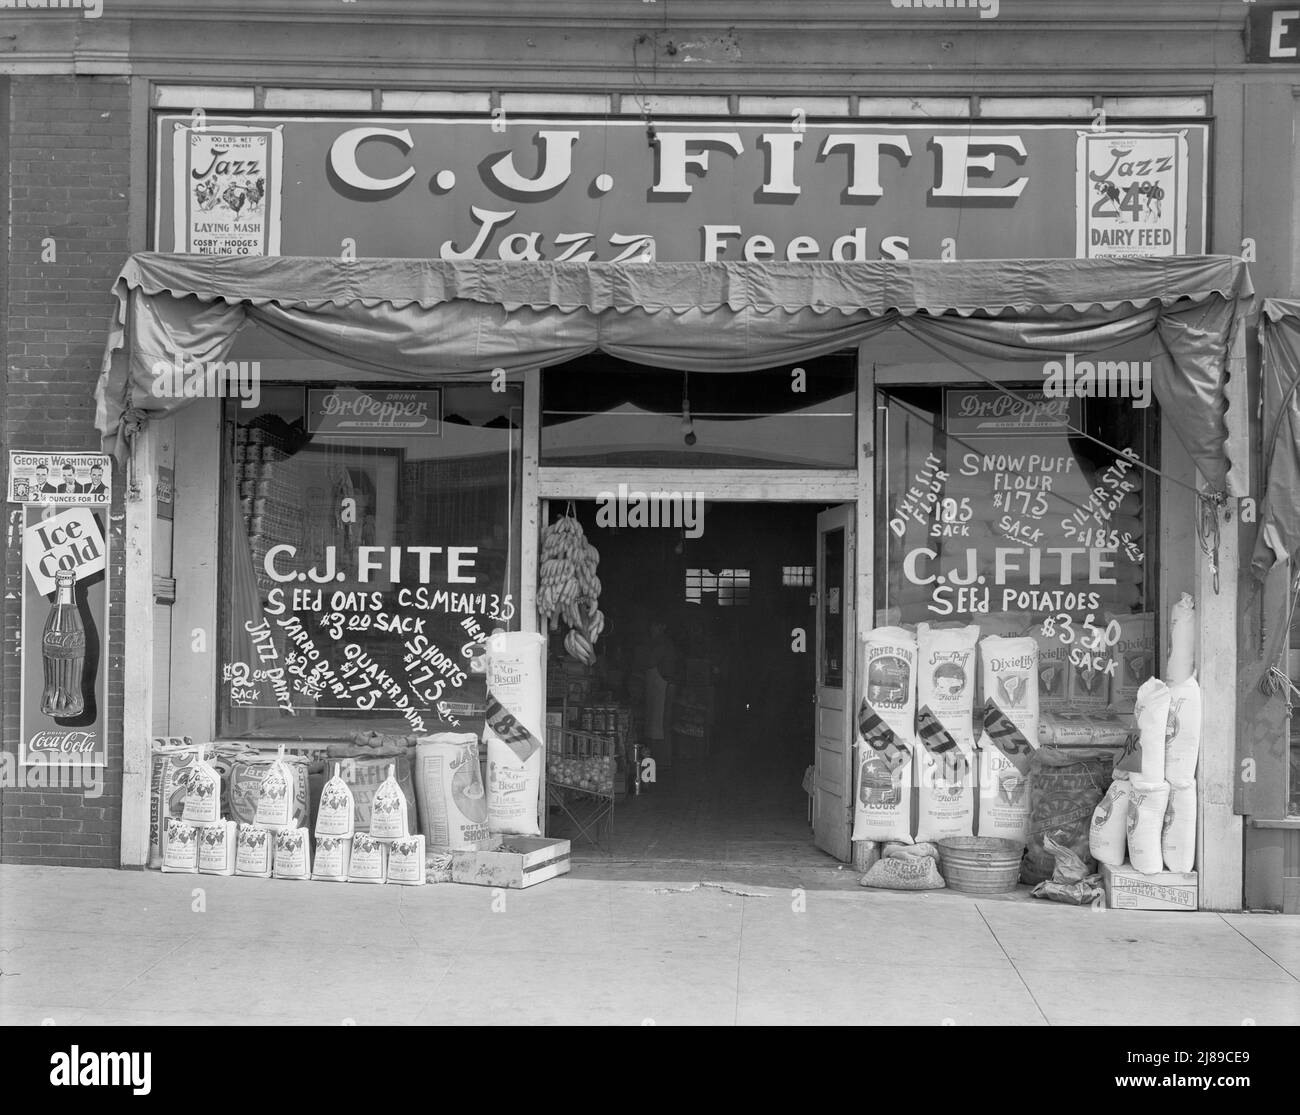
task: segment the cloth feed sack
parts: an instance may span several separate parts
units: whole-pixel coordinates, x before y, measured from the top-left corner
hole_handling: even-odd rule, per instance
[[[1130,797],[1131,787],[1127,777],[1118,777],[1111,785],[1093,812],[1089,832],[1089,855],[1099,863],[1114,866],[1121,866],[1127,858],[1127,823],[1131,801]]]
[[[1170,625],[1170,647],[1164,679],[1171,686],[1179,685],[1192,676],[1195,663],[1194,658],[1195,627],[1196,623],[1194,601],[1190,594],[1184,592],[1171,610]]]
[[[291,774],[291,794],[290,825],[307,826],[310,820],[310,782],[309,765],[306,757],[286,754],[272,757],[259,753],[249,753],[234,759],[229,776],[229,818],[241,824],[255,824],[261,797],[262,783],[274,764],[281,761]],[[281,812],[278,802],[273,812],[280,816]]]
[[[1143,874],[1154,874],[1163,870],[1162,837],[1170,787],[1164,782],[1152,784],[1131,780],[1131,798],[1127,822],[1128,857],[1132,867]]]
[[[1030,810],[1029,795],[1029,767],[1036,747],[992,700],[987,700],[984,709],[984,724],[979,747],[979,788],[976,836],[1006,839],[1022,844],[1027,843]]]
[[[272,874],[275,838],[275,834],[272,830],[253,824],[240,823],[237,829],[236,875],[270,878]]]
[[[324,835],[317,837],[311,876],[313,880],[340,882],[348,881],[351,848],[353,836],[349,834],[344,836]]]
[[[1130,735],[1128,745],[1115,764],[1115,770],[1127,772],[1133,781],[1153,785],[1165,781],[1165,755],[1171,692],[1164,682],[1156,678],[1149,678],[1138,690],[1135,709],[1137,731]],[[1199,733],[1199,715],[1196,719],[1196,729]]]
[[[917,842],[973,835],[974,817],[974,788],[973,751],[955,741],[931,711],[923,705],[918,714],[918,734],[920,747],[917,751],[917,826],[916,837]]]
[[[163,861],[162,847],[165,836],[165,821],[169,816],[181,820],[184,810],[190,771],[199,758],[200,749],[185,737],[172,737],[178,739],[185,739],[185,743],[171,744],[155,743],[151,752],[150,799],[149,867],[160,868]]]
[[[292,827],[295,823],[295,796],[296,776],[285,759],[284,745],[280,745],[276,757],[269,765],[263,775],[259,788],[254,822],[261,826],[277,830]]]
[[[914,749],[916,702],[915,680],[917,648],[916,639],[902,627],[884,627],[873,630],[864,640],[863,657],[866,666],[857,718],[857,769],[855,773],[855,801],[854,840],[912,842]]]
[[[420,738],[417,747],[415,782],[421,825],[430,849],[457,850],[471,849],[489,836],[487,806],[478,757],[478,737],[471,733],[440,733]]]
[[[273,876],[278,879],[303,880],[311,879],[310,841],[307,828],[294,827],[277,831],[275,835],[275,847],[273,867]]]
[[[1029,766],[1029,796],[1030,810],[1027,849],[1021,868],[1021,881],[1032,886],[1052,877],[1057,857],[1046,846],[1046,837],[1052,836],[1059,845],[1086,862],[1090,861],[1089,842],[1092,816],[1110,783],[1112,758],[1043,746],[1035,751]]]
[[[1111,686],[1111,704],[1126,711],[1133,707],[1140,686],[1155,674],[1155,617],[1152,612],[1111,617],[1119,624],[1119,637],[1113,649],[1116,667]]]
[[[377,839],[386,840],[400,839],[410,835],[407,812],[408,808],[406,797],[397,780],[395,764],[388,767],[388,776],[376,791],[372,802],[370,834]]]
[[[421,834],[392,841],[389,845],[386,882],[401,885],[424,885],[426,881],[425,848],[425,839]]]
[[[199,829],[198,870],[203,873],[229,876],[235,874],[237,845],[237,824],[232,821],[223,821],[203,826]]]
[[[946,885],[938,869],[938,852],[932,843],[906,845],[894,843],[886,845],[882,857],[875,862],[860,879],[860,885],[868,888],[892,890],[921,890],[944,889]]]
[[[1171,786],[1162,828],[1162,856],[1165,867],[1170,871],[1187,873],[1193,870],[1195,856],[1197,799],[1195,781],[1183,786]]]
[[[486,642],[486,702],[484,736],[487,747],[487,816],[490,833],[540,836],[538,809],[544,756],[543,749],[545,702],[543,683],[544,636],[538,633],[513,632],[492,634]]]
[[[190,823],[201,824],[216,822],[221,819],[221,780],[217,769],[205,759],[204,748],[200,745],[198,757],[191,767],[187,784],[182,819]]]
[[[1199,753],[1202,712],[1202,697],[1198,682],[1194,675],[1184,681],[1169,688],[1169,706],[1165,737],[1164,764],[1164,778],[1174,788],[1190,785],[1195,777]]]
[[[395,767],[396,779],[406,799],[408,824],[414,832],[418,827],[418,812],[417,797],[411,767],[406,748],[387,746],[375,751],[360,753],[354,752],[339,758],[339,774],[351,793],[354,804],[353,831],[371,832],[374,797],[388,776],[389,769]]]
[[[166,872],[196,873],[198,869],[198,842],[199,828],[193,824],[169,817],[165,825],[162,870]]]
[[[980,640],[979,647],[982,670],[982,689],[984,702],[992,700],[1028,741],[1036,741],[1039,736],[1038,644],[1033,636],[1009,637],[989,636]]]
[[[976,686],[976,649],[980,628],[975,625],[956,627],[936,627],[921,622],[917,627],[918,660],[917,671],[917,706],[928,708],[959,747],[969,752],[974,746],[973,712]]]
[[[385,842],[376,839],[366,833],[355,833],[353,837],[348,877],[348,882],[381,884],[386,882],[388,846]]]
[[[333,763],[333,773],[323,786],[319,801],[314,830],[317,837],[328,836],[350,836],[355,830],[354,797],[346,782],[340,775],[340,763]]]

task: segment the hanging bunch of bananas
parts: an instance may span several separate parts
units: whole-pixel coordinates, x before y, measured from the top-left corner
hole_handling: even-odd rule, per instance
[[[602,583],[596,573],[600,553],[588,542],[570,506],[566,514],[545,528],[542,535],[538,606],[540,616],[554,630],[558,629],[558,621],[561,617],[570,628],[564,639],[565,649],[572,657],[590,666],[595,660],[594,645],[605,627],[605,617],[597,606]]]

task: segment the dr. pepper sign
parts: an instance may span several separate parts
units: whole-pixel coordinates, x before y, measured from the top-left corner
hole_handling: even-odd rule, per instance
[[[43,505],[24,506],[20,729],[20,766],[105,767],[107,760],[106,714],[108,587],[107,507]]]
[[[261,251],[251,232],[232,247],[235,230],[256,228],[285,255],[589,262],[1061,258],[1135,250],[1155,256],[1204,251],[1207,125],[1195,122],[1093,133],[1086,124],[874,123],[851,118],[813,121],[796,112],[784,119],[656,119],[650,133],[640,117],[606,119],[482,117],[207,118],[202,139],[196,139],[189,116],[162,116],[158,122],[156,234],[158,250],[218,253]],[[1131,151],[1113,167],[1103,160],[1111,149]],[[1129,245],[1110,233],[1139,226]],[[1104,148],[1078,144],[1083,135],[1098,137]],[[1085,221],[1101,222],[1095,246]],[[1089,205],[1077,207],[1082,188]]]

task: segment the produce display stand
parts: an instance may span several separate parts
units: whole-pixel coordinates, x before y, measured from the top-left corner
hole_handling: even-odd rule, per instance
[[[548,768],[547,790],[549,806],[559,811],[574,827],[577,836],[604,851],[609,851],[602,842],[612,834],[618,745],[616,741],[594,733],[562,727],[547,728]],[[594,777],[586,779],[588,786],[576,784],[570,772],[589,770]]]

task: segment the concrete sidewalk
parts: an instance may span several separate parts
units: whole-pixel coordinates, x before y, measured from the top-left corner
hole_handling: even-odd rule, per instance
[[[675,880],[639,878],[630,866],[600,878],[580,863],[571,875],[519,892],[444,884],[413,888],[0,865],[0,1022],[11,1024],[344,1024],[685,1024],[991,1024],[1272,1025],[1300,1023],[1300,919],[1281,916],[1092,911],[1013,897],[976,900],[950,892],[900,893],[807,887],[802,893],[750,884],[697,882],[684,867]]]

